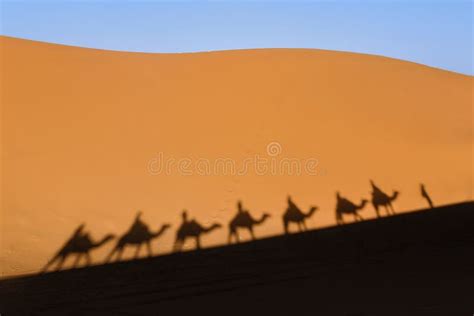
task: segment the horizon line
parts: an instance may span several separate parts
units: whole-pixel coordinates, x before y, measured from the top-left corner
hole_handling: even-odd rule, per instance
[[[468,77],[474,78],[474,74],[465,73],[426,64],[414,61],[379,54],[362,52],[319,48],[297,47],[264,47],[242,48],[219,49],[213,50],[192,51],[174,52],[138,51],[140,50],[123,50],[104,48],[85,46],[81,46],[56,42],[52,42],[27,38],[13,36],[2,34],[0,32],[0,38],[6,38],[23,41],[34,42],[49,45],[54,45],[66,47],[115,53],[128,53],[135,54],[158,55],[173,55],[198,54],[228,52],[248,51],[271,50],[297,50],[320,51],[353,54],[371,56],[385,58],[410,63],[434,69]]]

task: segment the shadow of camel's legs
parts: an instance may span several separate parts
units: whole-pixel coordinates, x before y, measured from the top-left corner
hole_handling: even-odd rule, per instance
[[[91,257],[89,253],[90,252],[86,252],[85,254],[86,260],[86,266],[89,266],[90,265],[92,260],[91,261]]]
[[[232,242],[232,238],[234,238],[237,243],[239,242],[238,235],[235,229],[231,229],[229,232],[228,239],[228,243],[231,244]]]
[[[42,268],[41,273],[43,273],[47,271],[50,266],[51,266],[63,256],[57,255],[55,256],[47,262],[47,264]]]
[[[59,260],[57,265],[55,269],[56,270],[60,270],[62,267],[67,256],[68,255],[63,255],[65,256],[60,256],[60,260]]]
[[[79,263],[81,258],[82,258],[82,253],[78,253],[80,254],[77,254],[76,258],[73,264],[73,268],[76,268],[77,267]]]
[[[249,230],[251,237],[251,239],[254,240],[256,239],[254,233],[252,225],[250,228],[249,226]]]
[[[339,213],[336,213],[336,221],[338,225],[342,225],[344,224],[343,215]]]
[[[124,247],[121,247],[118,251],[118,253],[116,261],[120,261],[121,260],[124,249]]]
[[[148,256],[151,257],[152,257],[153,253],[152,255],[152,250],[150,241],[147,241],[146,246],[147,244]]]
[[[61,270],[65,261],[68,256],[68,254],[64,255],[61,255],[57,256],[51,260],[43,270],[44,271],[56,262],[57,262],[56,267],[52,270],[55,271]]]
[[[394,210],[393,206],[390,202],[389,205],[389,207],[391,211],[391,214],[394,215],[396,214]]]
[[[115,253],[117,253],[116,260],[114,261],[120,261],[121,259],[124,248],[124,246],[120,246],[113,249],[106,259],[105,262],[106,263],[110,262]]]
[[[196,236],[196,249],[201,249],[201,247],[200,236]]]
[[[110,262],[112,259],[114,255],[118,250],[117,246],[116,248],[115,246],[107,256],[105,260],[103,261],[106,263]]]
[[[137,244],[136,250],[134,256],[135,259],[138,258],[140,250],[142,246],[141,242],[138,246]]]
[[[374,203],[373,205],[376,212],[377,219],[378,218],[380,217],[379,207],[378,204],[376,204]]]
[[[177,239],[176,239],[173,247],[173,251],[176,252],[177,252],[181,251],[184,241],[185,240]]]

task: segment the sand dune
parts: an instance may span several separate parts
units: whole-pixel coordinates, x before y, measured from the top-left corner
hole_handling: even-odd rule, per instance
[[[119,234],[127,229],[139,208],[144,212],[143,218],[155,230],[164,222],[179,225],[181,209],[187,208],[192,216],[204,223],[215,221],[227,223],[235,213],[236,199],[242,199],[245,207],[258,216],[264,211],[272,214],[273,218],[255,231],[257,236],[282,233],[281,217],[288,193],[305,210],[312,204],[322,209],[307,222],[311,228],[334,224],[335,190],[356,201],[369,195],[369,177],[386,190],[397,189],[402,193],[394,205],[398,212],[426,205],[419,195],[419,182],[424,181],[436,204],[472,199],[472,77],[384,57],[319,50],[289,49],[244,50],[187,54],[148,54],[95,50],[0,37],[1,53],[2,170],[1,197],[1,275],[9,275],[35,271],[41,267],[80,223],[84,221],[95,238],[110,232]],[[202,175],[208,166],[214,169],[217,159],[228,159],[239,170],[256,156],[266,160],[267,171],[249,169],[241,174],[219,170]],[[314,168],[297,176],[281,170],[272,173],[272,162],[278,166],[285,157],[300,163],[318,160]],[[170,250],[174,232],[153,243],[153,250],[159,254]],[[225,242],[227,228],[202,238],[205,246]],[[110,245],[91,254],[100,261],[110,249]],[[368,219],[376,215],[370,205],[360,214]],[[159,172],[161,158],[170,164],[168,172]],[[267,145],[277,142],[275,155],[268,155]]]

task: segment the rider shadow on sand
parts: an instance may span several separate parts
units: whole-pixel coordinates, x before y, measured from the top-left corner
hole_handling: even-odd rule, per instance
[[[125,247],[128,245],[132,245],[136,247],[134,258],[138,258],[140,250],[143,244],[146,244],[148,252],[148,256],[151,257],[152,255],[151,241],[156,238],[160,237],[165,231],[171,227],[169,224],[163,224],[159,230],[155,232],[151,231],[148,225],[141,220],[142,213],[138,211],[133,224],[131,226],[128,231],[123,234],[118,240],[115,246],[109,254],[105,260],[105,262],[109,262],[117,253],[116,260],[120,260]]]
[[[296,223],[300,232],[307,230],[305,220],[313,215],[319,208],[315,206],[310,207],[307,213],[303,213],[299,207],[295,204],[290,196],[288,196],[287,201],[288,205],[286,210],[282,217],[283,221],[284,230],[285,234],[289,234],[289,223]]]
[[[56,254],[43,268],[41,272],[46,272],[50,266],[51,266],[57,261],[56,270],[60,270],[63,264],[68,257],[72,255],[77,255],[73,265],[73,268],[77,267],[82,257],[85,256],[87,266],[91,264],[90,250],[97,248],[103,245],[114,238],[116,237],[112,234],[108,234],[103,237],[100,241],[96,242],[91,238],[89,233],[85,232],[84,231],[85,224],[80,224],[82,225],[78,226],[70,238],[66,242],[63,246]]]
[[[193,219],[189,220],[188,215],[186,210],[183,210],[182,215],[182,222],[181,226],[177,229],[176,237],[173,249],[175,251],[181,251],[185,242],[189,238],[194,238],[196,243],[196,249],[201,249],[200,235],[212,232],[214,230],[222,227],[222,225],[218,223],[215,223],[207,227],[203,226]]]
[[[243,228],[247,229],[250,233],[252,241],[256,239],[255,238],[253,227],[256,225],[261,225],[266,219],[270,218],[270,214],[265,213],[258,219],[253,218],[248,210],[245,210],[242,205],[241,201],[238,201],[237,205],[237,209],[238,209],[237,213],[234,217],[229,224],[229,228],[228,243],[231,244],[233,237],[237,243],[240,241],[238,232],[238,228]]]
[[[362,199],[360,204],[357,205],[351,201],[346,198],[342,197],[339,192],[336,192],[336,197],[337,201],[336,208],[336,221],[338,225],[344,224],[343,217],[344,214],[352,214],[355,221],[362,221],[363,219],[361,215],[357,213],[364,208],[368,201],[367,199]]]
[[[371,196],[372,194],[372,204],[376,212],[377,217],[380,217],[379,208],[381,205],[385,208],[387,215],[394,215],[395,213],[394,209],[392,205],[392,202],[398,198],[399,192],[395,190],[394,190],[392,195],[390,196],[382,191],[371,179],[370,182],[372,189]]]

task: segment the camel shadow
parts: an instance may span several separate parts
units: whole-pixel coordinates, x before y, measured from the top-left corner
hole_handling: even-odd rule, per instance
[[[285,212],[282,217],[283,221],[284,231],[285,235],[289,233],[289,223],[296,223],[300,232],[308,230],[305,221],[306,219],[311,217],[318,209],[318,207],[312,206],[309,209],[307,213],[303,213],[299,207],[292,201],[291,196],[288,196],[287,200],[288,206]]]
[[[394,190],[391,196],[385,193],[377,186],[375,184],[371,179],[370,182],[372,189],[371,195],[372,197],[372,204],[376,212],[377,217],[381,217],[379,209],[382,205],[385,208],[387,215],[395,215],[395,211],[392,204],[393,201],[396,200],[399,195],[398,191]]]
[[[346,198],[342,197],[339,192],[336,192],[336,197],[337,201],[336,206],[336,221],[338,225],[344,224],[343,215],[348,214],[352,214],[355,221],[362,221],[363,219],[361,215],[358,212],[363,209],[368,202],[366,199],[362,199],[360,204],[357,205]]]
[[[65,243],[50,261],[45,265],[41,271],[41,273],[46,272],[53,264],[57,262],[55,270],[60,270],[63,264],[68,257],[72,255],[77,255],[73,265],[73,268],[77,267],[79,263],[81,258],[84,256],[86,260],[86,266],[91,265],[91,258],[89,252],[103,245],[116,237],[112,234],[108,234],[103,237],[100,241],[96,242],[91,238],[89,233],[84,231],[85,224],[80,224],[76,229],[69,239]]]
[[[176,239],[173,248],[174,252],[181,251],[187,238],[191,238],[195,239],[196,249],[201,249],[201,243],[200,238],[202,234],[206,234],[211,232],[214,230],[222,227],[222,225],[218,223],[215,223],[207,227],[205,227],[200,224],[194,219],[188,220],[187,210],[182,211],[182,224],[178,229],[176,233]]]
[[[243,228],[248,230],[250,234],[252,240],[255,240],[254,230],[254,226],[260,225],[264,222],[269,218],[270,218],[270,214],[265,213],[258,219],[253,218],[249,211],[244,209],[240,200],[237,204],[237,209],[238,209],[237,213],[234,217],[229,224],[229,228],[228,243],[231,244],[233,237],[237,243],[240,242],[238,231],[239,228]]]
[[[124,233],[118,240],[115,246],[106,258],[105,263],[110,262],[115,254],[117,261],[121,259],[124,250],[127,245],[132,245],[136,247],[134,258],[138,258],[140,250],[143,244],[147,244],[146,245],[148,252],[148,256],[150,257],[153,255],[151,245],[151,241],[156,238],[160,237],[165,231],[172,226],[168,224],[163,224],[159,230],[155,232],[151,231],[148,225],[141,220],[142,213],[139,211],[137,214],[133,223],[127,232]]]

